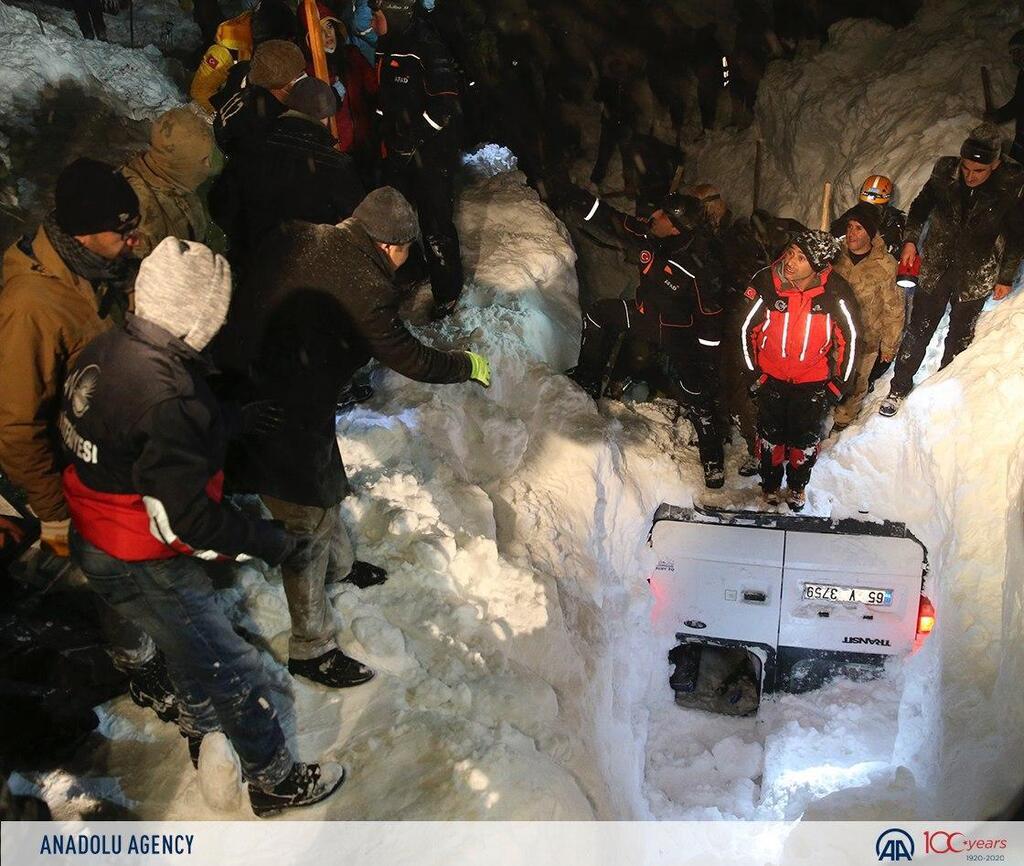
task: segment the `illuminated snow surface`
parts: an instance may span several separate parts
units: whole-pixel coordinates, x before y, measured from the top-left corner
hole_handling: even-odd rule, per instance
[[[872,518],[904,521],[929,549],[939,625],[922,652],[875,683],[838,682],[815,693],[767,699],[756,719],[723,718],[674,706],[665,647],[651,641],[647,533],[659,502],[688,506],[704,489],[687,422],[673,423],[669,404],[594,404],[559,373],[575,361],[579,332],[577,290],[568,236],[497,147],[471,159],[458,213],[468,284],[455,316],[420,332],[435,345],[473,348],[491,357],[494,385],[429,386],[376,369],[376,398],[339,418],[339,442],[356,492],[343,506],[361,557],[387,567],[391,580],[381,588],[332,588],[342,647],[378,669],[376,680],[356,689],[332,692],[291,679],[283,665],[289,622],[279,578],[249,568],[218,598],[228,613],[265,641],[263,657],[292,747],[306,761],[325,755],[345,762],[351,776],[336,797],[291,816],[297,819],[874,818],[983,818],[1006,803],[1024,763],[1024,573],[1024,411],[1024,292],[984,314],[974,346],[945,371],[918,388],[895,420],[875,415],[882,384],[857,422],[824,452],[812,479],[807,513],[842,517],[869,507]],[[1010,13],[973,3],[968,45],[962,35],[964,3],[926,3],[927,32],[907,31],[883,46],[885,76],[909,75],[917,102],[904,127],[854,142],[839,124],[867,99],[880,100],[897,83],[886,77],[856,97],[851,86],[865,74],[849,62],[864,43],[849,36],[821,52],[813,69],[806,58],[772,68],[787,81],[786,125],[811,130],[818,115],[835,113],[838,140],[799,145],[807,176],[771,168],[767,183],[790,186],[813,203],[820,181],[851,170],[846,148],[862,148],[853,177],[881,168],[905,181],[902,200],[907,205],[938,154],[954,153],[971,122],[950,57],[975,70],[1016,27]],[[230,750],[219,738],[205,744],[198,779],[176,730],[121,698],[101,709],[103,743],[67,770],[35,779],[57,817],[77,816],[99,801],[119,803],[143,818],[251,818]],[[727,153],[736,136],[718,132],[705,160],[710,180],[747,170],[743,157]],[[741,449],[728,448],[728,484],[752,486],[735,475]],[[779,200],[783,214],[807,218],[816,205],[796,209]],[[780,130],[782,117],[765,116],[764,129]],[[726,189],[740,203],[745,189],[734,184]],[[1008,82],[1009,70],[996,66],[996,82]]]

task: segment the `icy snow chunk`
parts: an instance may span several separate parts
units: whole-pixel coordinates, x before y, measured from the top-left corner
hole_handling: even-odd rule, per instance
[[[362,616],[353,620],[351,626],[353,633],[365,652],[365,661],[374,668],[398,674],[417,667],[417,662],[407,651],[405,638],[401,630],[379,617]]]
[[[715,744],[711,750],[715,768],[721,777],[728,779],[753,779],[761,774],[763,762],[763,746],[756,742],[748,743],[738,736],[731,736]]]
[[[218,812],[228,813],[240,811],[243,803],[244,786],[238,757],[224,733],[214,732],[205,735],[201,743],[198,772],[199,786],[204,801],[212,809]]]
[[[515,170],[517,163],[517,157],[506,147],[498,144],[491,143],[480,146],[475,152],[463,154],[462,159],[463,164],[471,174],[479,178],[486,178],[505,172]]]

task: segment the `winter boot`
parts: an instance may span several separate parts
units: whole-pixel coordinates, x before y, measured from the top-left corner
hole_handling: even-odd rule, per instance
[[[752,455],[748,455],[741,464],[738,470],[738,474],[742,477],[752,477],[758,475],[760,468],[760,464],[758,459]]]
[[[885,417],[892,417],[897,414],[904,399],[902,395],[890,393],[882,403],[879,408],[879,414]]]
[[[347,411],[355,405],[365,402],[374,396],[374,390],[370,385],[362,383],[349,382],[343,389],[338,398],[337,407],[337,412],[342,412]]]
[[[724,483],[724,466],[720,461],[714,460],[705,461],[703,466],[705,486],[710,489],[718,489],[723,487]]]
[[[762,491],[762,498],[765,503],[770,506],[779,506],[781,499],[779,489],[770,490],[765,488]]]
[[[794,490],[790,489],[788,492],[788,505],[791,510],[797,512],[802,511],[806,503],[806,494],[804,490]]]
[[[373,678],[374,672],[362,663],[349,657],[339,649],[334,649],[316,658],[307,660],[290,659],[288,663],[289,672],[294,676],[301,676],[312,681],[331,688],[344,688],[360,685]]]
[[[345,769],[339,764],[331,762],[305,764],[301,762],[295,762],[286,778],[272,789],[265,790],[249,784],[250,803],[255,815],[261,817],[278,812],[284,809],[312,805],[325,799],[336,791],[345,781]]]
[[[579,367],[576,367],[566,371],[566,375],[592,398],[596,401],[600,399],[602,395],[601,383],[585,377]]]
[[[348,575],[337,582],[351,584],[362,589],[382,584],[386,581],[388,576],[386,570],[382,568],[363,561],[357,560],[353,562],[352,568]]]
[[[130,697],[136,705],[145,708],[151,708],[163,722],[176,722],[179,716],[178,700],[168,675],[163,655],[158,652],[150,661],[141,666],[130,671],[128,689]]]

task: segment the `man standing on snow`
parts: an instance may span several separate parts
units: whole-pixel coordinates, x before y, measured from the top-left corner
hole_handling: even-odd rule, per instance
[[[462,125],[459,80],[451,54],[431,26],[416,13],[417,0],[371,0],[373,27],[378,36],[376,58],[379,87],[378,117],[384,156],[383,181],[401,192],[417,209],[437,318],[452,312],[462,291],[463,279],[460,244],[454,221],[453,175],[457,167]]]
[[[133,159],[120,170],[139,198],[141,219],[133,252],[140,259],[148,255],[160,241],[169,236],[204,242],[209,221],[205,208],[196,191],[211,174],[214,143],[209,124],[188,107],[180,107],[167,111],[153,122],[150,148]]]
[[[168,237],[143,261],[136,283],[136,315],[129,316],[127,327],[102,334],[83,351],[66,384],[59,428],[70,464],[63,474],[63,487],[73,519],[72,548],[75,559],[98,594],[129,619],[146,627],[164,653],[181,702],[180,726],[197,767],[202,736],[223,729],[238,754],[256,815],[286,807],[307,805],[325,798],[343,782],[344,772],[338,764],[301,764],[292,759],[270,698],[271,688],[257,652],[238,635],[214,598],[214,589],[201,561],[218,555],[236,558],[258,557],[271,564],[309,559],[310,539],[296,538],[270,520],[255,520],[221,502],[227,428],[205,378],[210,369],[200,354],[224,321],[230,301],[231,277],[226,261],[202,245]]]
[[[770,505],[778,505],[784,470],[789,491],[788,504],[793,511],[803,510],[806,498],[805,492],[821,441],[823,424],[831,406],[838,404],[852,381],[857,359],[859,341],[856,300],[848,283],[831,268],[839,250],[839,243],[831,234],[821,231],[806,231],[798,235],[777,262],[754,275],[745,293],[748,306],[740,335],[746,366],[756,377],[758,451],[764,500]]]
[[[918,244],[927,222],[928,228],[918,285],[906,333],[897,357],[889,394],[878,410],[885,417],[894,416],[913,387],[914,377],[948,305],[952,309],[940,370],[972,343],[976,322],[990,294],[997,301],[1008,296],[1024,249],[1024,215],[1021,208],[1024,173],[1019,167],[1000,161],[1001,138],[998,128],[984,123],[973,130],[962,146],[959,157],[940,157],[930,177],[910,208],[901,263],[908,266],[918,254]]]
[[[237,487],[259,493],[272,514],[293,532],[313,535],[322,553],[301,568],[286,564],[282,571],[292,622],[288,669],[294,674],[336,689],[368,682],[374,672],[338,649],[333,611],[325,590],[329,564],[343,579],[363,588],[386,580],[384,569],[356,560],[338,505],[350,490],[336,439],[336,399],[355,371],[372,359],[410,378],[429,383],[458,383],[473,379],[487,387],[491,379],[486,359],[470,352],[434,350],[414,337],[399,316],[394,272],[405,260],[418,231],[415,211],[397,191],[387,186],[371,192],[339,227],[289,222],[266,236],[250,271],[245,303],[233,304],[216,355],[221,365],[241,380],[242,400],[271,400],[281,407],[285,421],[279,430],[260,439],[246,440],[229,469],[229,481]]]
[[[721,302],[722,267],[712,252],[702,204],[695,198],[674,193],[664,198],[648,221],[624,214],[580,190],[575,190],[587,223],[607,228],[638,257],[640,280],[634,300],[600,299],[585,310],[580,357],[570,377],[595,399],[601,398],[605,369],[619,337],[624,334],[655,344],[670,360],[678,398],[695,429],[707,488],[718,488],[724,484],[723,442],[716,415],[723,317]]]
[[[68,557],[69,515],[61,487],[62,460],[58,427],[59,404],[67,373],[89,341],[123,317],[127,303],[124,286],[130,272],[126,262],[135,246],[140,204],[129,183],[110,165],[82,157],[65,167],[56,181],[55,208],[33,236],[25,235],[5,252],[3,263],[4,286],[0,290],[0,470],[26,493],[29,506],[41,521],[41,543],[57,556]],[[110,652],[114,664],[129,676],[129,692],[138,705],[151,707],[164,719],[177,715],[176,702],[152,639],[115,616],[105,604],[97,606],[102,628],[115,643]]]
[[[887,364],[894,359],[903,332],[904,316],[903,290],[896,285],[897,261],[887,252],[879,221],[880,213],[875,206],[862,201],[845,214],[847,225],[843,247],[833,266],[834,273],[844,278],[851,286],[860,311],[859,347],[853,382],[846,398],[835,410],[833,432],[841,431],[856,418],[868,389],[872,371],[879,360]]]
[[[1009,155],[1019,163],[1024,163],[1024,30],[1019,30],[1010,38],[1009,45],[1011,57],[1019,71],[1013,95],[1003,106],[992,111],[985,119],[998,124],[1006,123],[1011,120],[1015,120],[1015,136]]]

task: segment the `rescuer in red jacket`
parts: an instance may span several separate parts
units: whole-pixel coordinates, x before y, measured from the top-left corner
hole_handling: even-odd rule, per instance
[[[805,491],[822,437],[822,428],[829,409],[840,402],[853,376],[856,360],[859,310],[850,285],[832,270],[831,264],[841,249],[838,241],[826,231],[801,232],[774,264],[756,273],[744,293],[747,305],[741,328],[742,348],[745,364],[756,375],[757,431],[756,452],[760,462],[761,485],[766,503],[776,505],[780,500],[779,492],[785,471],[791,510],[800,511],[805,505]]]

